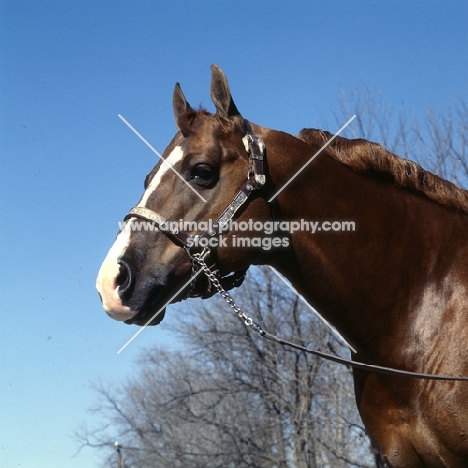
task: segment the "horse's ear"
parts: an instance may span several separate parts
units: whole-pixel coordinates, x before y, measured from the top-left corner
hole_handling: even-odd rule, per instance
[[[211,98],[216,107],[217,113],[220,117],[227,118],[233,117],[240,114],[232,98],[226,76],[218,66],[212,64],[211,68],[212,72],[211,91]]]
[[[176,124],[179,128],[179,117],[193,110],[190,105],[187,101],[183,93],[179,83],[177,82],[175,86],[173,97],[173,107]]]

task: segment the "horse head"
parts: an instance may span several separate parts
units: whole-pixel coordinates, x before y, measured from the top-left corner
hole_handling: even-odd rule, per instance
[[[262,195],[264,176],[257,172],[250,156],[251,148],[246,135],[253,141],[254,137],[249,134],[250,125],[240,114],[232,98],[226,77],[220,69],[212,65],[211,97],[217,111],[214,115],[202,109],[194,110],[187,101],[178,83],[175,87],[173,98],[174,115],[178,131],[163,154],[163,158],[146,177],[143,195],[135,208],[131,211],[103,263],[97,279],[97,288],[105,310],[113,319],[144,325],[160,309],[160,314],[150,324],[157,324],[162,320],[166,304],[179,301],[190,296],[210,297],[215,291],[203,275],[192,281],[195,269],[192,254],[198,252],[209,253],[209,260],[215,266],[221,281],[233,272],[231,286],[237,285],[250,264],[258,262],[265,251],[257,248],[234,249],[230,240],[231,233],[225,233],[219,223],[229,218],[229,213],[235,214],[237,222],[244,219],[267,220],[271,216],[269,206]],[[250,194],[247,179],[262,190]],[[234,201],[247,196],[250,201],[245,204]],[[255,142],[257,150],[262,142]]]

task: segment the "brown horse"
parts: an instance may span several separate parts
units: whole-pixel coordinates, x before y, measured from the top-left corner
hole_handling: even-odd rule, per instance
[[[177,83],[174,95],[174,113],[179,130],[163,155],[167,163],[159,163],[146,178],[144,194],[108,254],[98,275],[97,286],[106,312],[115,319],[143,325],[163,306],[189,296],[207,297],[214,293],[209,282],[195,277],[194,255],[202,253],[226,288],[237,285],[250,264],[269,264],[281,272],[346,338],[356,350],[352,359],[390,367],[431,374],[468,375],[468,193],[428,172],[411,161],[401,159],[376,144],[362,140],[332,139],[330,133],[307,129],[297,137],[244,121],[232,99],[226,78],[219,68],[212,66],[211,94],[217,113],[191,109]],[[468,467],[468,382],[453,381],[444,382],[378,374],[361,370],[354,370],[357,405],[368,432],[391,467]],[[167,226],[166,220],[216,222],[206,229],[193,225],[185,230]],[[343,221],[353,221],[354,230],[333,231]],[[141,219],[152,222],[159,230],[139,230]],[[296,173],[327,143],[326,147],[300,174]],[[314,234],[306,227],[305,220],[318,222]],[[301,229],[282,229],[296,221]],[[274,227],[268,232],[257,229],[260,225]],[[227,230],[226,221],[239,223]],[[202,238],[210,248],[201,250]],[[163,311],[152,323],[162,321]],[[243,243],[238,244],[241,226]]]

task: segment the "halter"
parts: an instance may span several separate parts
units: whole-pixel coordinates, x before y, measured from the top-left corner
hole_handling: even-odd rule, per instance
[[[186,297],[194,297],[209,298],[217,292],[210,277],[206,275],[207,281],[202,291],[197,292],[196,287],[197,278],[195,278],[200,268],[200,264],[196,259],[201,258],[209,267],[225,290],[229,290],[235,287],[240,286],[245,278],[248,268],[243,269],[222,277],[217,262],[217,256],[216,247],[205,247],[201,249],[197,246],[205,243],[200,241],[204,239],[207,246],[212,245],[209,240],[228,230],[229,223],[240,209],[249,199],[254,192],[262,188],[266,181],[264,170],[264,160],[265,146],[262,140],[253,134],[249,121],[244,121],[247,133],[243,140],[248,156],[249,167],[246,181],[234,197],[231,202],[206,231],[199,235],[191,235],[177,228],[177,223],[173,223],[162,215],[145,207],[136,206],[132,208],[124,219],[125,221],[133,217],[142,219],[153,224],[175,244],[185,249],[192,263],[192,269],[191,273],[192,279],[187,291]]]

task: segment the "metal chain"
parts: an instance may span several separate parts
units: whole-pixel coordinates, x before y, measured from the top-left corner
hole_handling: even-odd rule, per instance
[[[203,253],[196,253],[191,256],[196,263],[203,269],[204,273],[212,284],[220,294],[233,311],[237,314],[238,318],[243,321],[246,326],[250,327],[261,335],[265,335],[265,332],[259,324],[253,321],[253,319],[243,312],[239,306],[235,302],[231,295],[224,289],[219,280],[217,276],[209,267],[206,263],[203,258]]]

